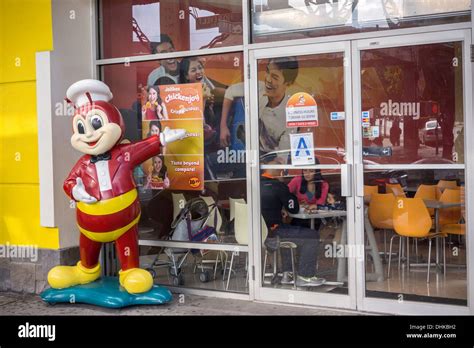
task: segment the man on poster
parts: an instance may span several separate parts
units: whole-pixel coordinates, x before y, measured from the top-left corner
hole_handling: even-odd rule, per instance
[[[286,105],[290,97],[287,92],[288,87],[294,83],[298,74],[299,63],[295,57],[287,57],[283,58],[271,58],[267,66],[265,76],[263,93],[266,98],[261,98],[259,113],[259,118],[260,150],[262,154],[280,151],[277,156],[277,160],[282,163],[287,163],[289,157],[287,152],[290,150],[290,134],[296,133],[297,128],[288,128],[286,120]]]

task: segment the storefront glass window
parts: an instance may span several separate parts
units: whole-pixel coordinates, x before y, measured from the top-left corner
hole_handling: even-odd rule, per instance
[[[366,164],[464,164],[463,76],[462,75],[462,42],[445,43],[369,50],[361,52],[361,63],[362,107],[363,111],[362,124],[364,150],[363,154]]]
[[[346,162],[345,147],[344,52],[331,53],[263,59],[258,61],[258,103],[259,129],[261,232],[265,250],[262,262],[262,286],[287,290],[296,288],[307,291],[348,294],[347,260],[340,252],[347,247],[346,200],[342,193],[340,166]]]
[[[180,142],[164,147],[162,154],[144,163],[135,169],[135,178],[139,188],[139,195],[142,206],[142,217],[139,224],[141,240],[168,240],[180,242],[206,242],[218,244],[247,246],[248,242],[237,237],[231,217],[234,213],[230,199],[240,199],[246,202],[245,135],[245,116],[243,83],[242,52],[227,54],[169,59],[164,62],[151,61],[103,66],[101,71],[103,79],[114,93],[113,103],[120,109],[126,125],[126,140],[134,141],[158,133],[165,128],[185,128],[189,135],[177,152],[173,150]],[[232,272],[229,271],[232,251],[209,251],[141,246],[142,266],[149,268],[161,283],[219,290],[248,292],[248,284],[245,280],[245,252],[233,261]],[[179,227],[175,224],[182,209],[199,197],[206,202],[208,210],[197,217],[192,216],[194,234],[194,223],[215,228],[215,237],[192,240],[187,233],[187,221],[181,221]],[[201,90],[202,96],[196,103],[183,106],[181,97],[187,90]],[[183,120],[177,120],[176,115],[184,115],[190,112],[194,115]],[[180,270],[173,270],[173,264]],[[186,161],[195,165],[187,166]],[[247,224],[241,223],[247,230]],[[197,206],[196,213],[200,213]]]
[[[451,23],[469,21],[471,1],[467,0],[454,1],[444,0],[311,0],[307,1],[252,0],[252,42],[263,42],[295,39],[362,32]]]
[[[467,285],[465,232],[469,219],[465,213],[465,184],[463,52],[462,42],[445,42],[441,43],[365,50],[361,51],[361,70],[362,114],[354,117],[361,117],[361,127],[357,131],[362,132],[364,169],[365,232],[378,238],[384,269],[384,276],[374,279],[366,275],[366,296],[463,305],[467,305]],[[367,275],[376,266],[375,260],[366,258]]]
[[[242,45],[242,8],[240,0],[217,1],[212,2],[201,0],[196,1],[150,0],[102,0],[99,5],[100,58],[125,57],[177,51],[197,50],[207,48],[213,48]]]

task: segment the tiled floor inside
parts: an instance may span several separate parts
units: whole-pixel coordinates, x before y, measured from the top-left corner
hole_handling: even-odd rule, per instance
[[[467,299],[467,286],[465,245],[462,240],[460,244],[457,236],[452,236],[451,243],[447,237],[446,250],[446,261],[447,263],[446,274],[443,273],[443,268],[441,264],[438,268],[433,265],[436,256],[432,257],[432,265],[430,271],[430,283],[427,282],[427,265],[407,268],[406,259],[402,258],[404,262],[398,270],[398,255],[395,255],[392,261],[390,278],[386,278],[388,263],[384,261],[385,280],[381,282],[367,282],[367,289],[369,296],[375,296],[379,297],[384,293],[389,293],[393,294],[392,298],[397,297],[401,294],[426,297],[425,299],[419,298],[418,300],[434,301],[442,303],[464,304]],[[424,241],[418,243],[418,258],[416,258],[412,242],[411,244],[410,259],[410,264],[417,263],[426,264],[428,253],[428,243]],[[435,253],[435,247],[433,242],[432,251],[432,255]],[[380,250],[383,250],[383,243],[379,243]],[[442,255],[440,252],[440,262],[442,262]],[[398,244],[396,249],[398,253]],[[368,270],[372,267],[369,265]]]
[[[430,283],[426,283],[427,267],[411,267],[408,272],[404,261],[398,271],[398,255],[393,255],[391,270],[391,276],[387,279],[387,260],[383,259],[384,279],[380,281],[370,281],[366,283],[367,296],[371,297],[398,298],[400,294],[410,297],[417,301],[424,301],[464,305],[467,298],[467,285],[465,263],[465,246],[462,240],[460,244],[457,236],[453,237],[450,243],[446,244],[448,268],[446,274],[442,274],[442,268],[431,267]],[[347,294],[347,283],[337,284],[336,274],[338,259],[326,258],[324,254],[325,246],[339,239],[341,224],[333,221],[322,226],[318,262],[318,276],[324,277],[329,283],[320,287],[308,288],[297,288],[302,291],[328,292],[342,294]],[[182,278],[183,286],[191,288],[226,291],[227,277],[223,278],[221,265],[217,268],[216,279],[213,279],[213,271],[209,270],[212,279],[205,282],[201,281],[199,268],[194,273],[194,256],[190,254],[182,269]],[[246,280],[246,258],[245,253],[241,253],[236,259],[227,291],[245,293],[249,292]],[[155,268],[156,275],[155,282],[166,285],[173,285],[173,277],[166,266],[161,268]],[[427,242],[419,241],[418,246],[418,262],[426,262],[427,256]],[[271,277],[267,276],[264,286],[285,289],[293,289],[292,285],[271,284]],[[381,232],[375,231],[379,249],[384,251],[383,236]],[[153,255],[142,256],[141,264],[145,267],[151,263],[154,257]],[[410,264],[415,262],[415,252],[411,249],[410,256]],[[366,269],[370,272],[373,268],[370,257]],[[271,260],[266,272],[271,272]],[[394,250],[398,251],[398,245],[394,243]],[[169,259],[163,255],[162,259]],[[433,256],[435,248],[433,245]],[[452,266],[458,264],[459,267]]]

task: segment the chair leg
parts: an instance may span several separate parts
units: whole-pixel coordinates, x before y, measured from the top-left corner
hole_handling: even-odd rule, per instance
[[[232,269],[233,263],[235,252],[232,252],[232,255],[229,269],[228,274],[227,282],[226,287],[226,291],[228,290],[230,279],[232,273]]]
[[[415,249],[416,261],[417,259],[416,263],[418,260],[418,239],[416,238],[414,239],[415,245]]]
[[[225,281],[226,277],[227,266],[229,262],[228,259],[228,254],[225,250],[224,253],[225,259],[223,265],[224,263],[223,269],[224,269],[223,273],[222,280]]]
[[[171,253],[171,259],[173,267],[174,273],[176,275],[178,275],[178,268],[176,259],[174,253]]]
[[[296,288],[297,275],[295,267],[295,260],[294,249],[292,248],[290,248],[291,256],[292,265],[293,279],[293,288],[296,289],[297,287]]]
[[[249,272],[248,261],[249,257],[248,259],[248,254],[246,254],[246,276],[245,287],[247,287],[249,279]]]
[[[403,254],[403,237],[400,236],[399,241],[399,247],[398,264],[398,270],[400,273],[401,267],[401,261]]]
[[[410,245],[409,242],[409,237],[406,237],[407,239],[406,253],[407,257],[407,272],[409,272],[410,265],[409,254]]]
[[[432,241],[430,237],[429,241],[428,258],[427,263],[428,261],[428,266],[427,279],[427,283],[431,282],[430,281],[430,273],[431,257],[431,251]]]
[[[396,234],[392,236],[390,240],[389,258],[388,263],[388,271],[387,278],[391,277],[390,276],[391,261],[392,253],[392,247],[394,238],[399,237],[400,239],[400,236],[396,235]],[[400,253],[399,256],[400,258]]]
[[[215,259],[214,270],[213,278],[215,281],[216,277],[217,268],[220,256],[220,251],[217,251],[216,260]]]
[[[443,267],[444,275],[446,275],[446,239],[445,237],[441,237],[443,238]]]
[[[221,262],[222,270],[222,281],[225,281],[226,278],[225,278],[227,267],[227,252],[225,255],[225,261],[223,256],[224,263]]]
[[[383,230],[384,234],[384,261],[386,261],[387,253],[387,246],[386,235],[387,231],[385,229]]]
[[[278,276],[278,254],[279,250],[273,253],[273,275],[274,277]]]
[[[228,264],[228,256],[226,255],[225,261],[222,274],[222,281],[225,281],[226,277],[226,275]]]
[[[265,280],[266,268],[268,253],[268,252],[269,251],[265,250],[264,262],[263,265],[262,280],[262,284],[264,284]]]

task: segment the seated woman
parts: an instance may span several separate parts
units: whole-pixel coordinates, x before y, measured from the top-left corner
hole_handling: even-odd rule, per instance
[[[293,178],[288,185],[289,191],[297,197],[301,206],[308,210],[316,210],[318,205],[325,205],[328,193],[329,187],[328,183],[322,177],[320,170],[312,169],[303,169],[301,175]],[[293,219],[292,223],[295,225],[309,227],[310,223],[310,219]],[[316,230],[319,226],[319,223],[316,228]],[[320,220],[316,220],[317,223]]]

